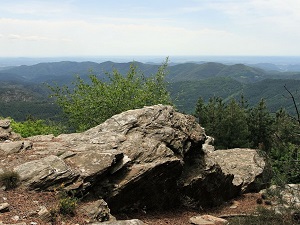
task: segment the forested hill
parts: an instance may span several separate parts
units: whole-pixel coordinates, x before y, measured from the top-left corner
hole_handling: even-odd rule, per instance
[[[35,65],[29,66],[21,66],[15,67],[0,71],[0,81],[14,80],[19,81],[38,83],[54,81],[60,83],[69,83],[73,80],[75,75],[81,76],[86,79],[88,75],[92,73],[104,78],[106,73],[111,73],[115,69],[124,75],[129,69],[131,63],[116,63],[109,61],[101,63],[89,62],[79,62],[61,61],[63,62],[44,63],[40,63]],[[144,63],[134,62],[137,67],[146,74],[151,74],[157,72],[158,65],[142,64]]]
[[[5,81],[9,80],[12,81],[28,81],[38,83],[52,81],[54,80],[58,82],[67,83],[74,79],[75,74],[85,77],[92,72],[101,77],[105,77],[105,73],[111,73],[113,69],[117,69],[121,74],[125,74],[129,69],[130,63],[116,63],[109,61],[101,63],[89,62],[76,62],[62,61],[64,62],[42,63],[30,66],[20,66],[2,70],[0,72],[0,80]],[[216,77],[230,77],[241,82],[246,83],[259,81],[268,78],[285,78],[285,76],[289,76],[289,78],[297,78],[297,76],[291,77],[291,76],[296,74],[273,72],[275,73],[266,72],[261,69],[244,65],[243,64],[227,65],[219,63],[210,62],[201,64],[193,63],[185,63],[169,66],[169,74],[166,78],[172,82],[184,81],[201,80]],[[146,76],[154,73],[157,71],[158,65],[140,63],[135,61],[134,63]]]
[[[221,97],[226,100],[233,97],[238,98],[243,93],[251,106],[255,105],[261,98],[265,98],[268,106],[273,113],[281,107],[284,107],[292,111],[293,107],[292,102],[285,97],[286,93],[284,89],[285,83],[289,89],[294,93],[300,86],[300,72],[283,72],[275,71],[271,72],[241,64],[228,65],[212,62],[205,63],[191,63],[173,64],[168,67],[169,73],[167,77],[169,84],[169,90],[176,105],[179,110],[189,113],[193,112],[197,101],[200,96],[207,101],[210,97],[217,96]],[[41,63],[30,66],[21,66],[0,70],[0,116],[11,116],[22,121],[28,115],[32,115],[43,119],[58,115],[58,109],[53,102],[49,101],[49,91],[43,83],[51,83],[54,81],[60,84],[69,84],[74,81],[75,75],[79,75],[84,79],[88,79],[88,74],[93,73],[102,78],[106,77],[105,73],[111,73],[114,68],[122,74],[127,74],[131,63],[116,63],[109,61],[101,63],[89,62],[74,62],[64,61],[53,63]],[[138,69],[143,72],[146,76],[156,73],[159,65],[149,64],[134,62]]]

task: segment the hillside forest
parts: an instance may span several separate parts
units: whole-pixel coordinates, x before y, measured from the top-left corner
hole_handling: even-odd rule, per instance
[[[171,104],[181,112],[194,115],[205,129],[206,134],[214,138],[216,148],[223,149],[242,147],[260,149],[270,161],[272,172],[280,182],[299,183],[300,179],[299,167],[300,123],[298,108],[299,97],[297,91],[300,85],[300,72],[284,72],[240,64],[228,65],[212,62],[204,63],[186,63],[170,65],[167,60],[161,65],[135,62],[131,63],[120,63],[106,62],[102,63],[86,62],[70,62],[42,63],[31,66],[21,66],[9,68],[1,68],[0,73],[0,117],[11,117],[13,129],[24,137],[40,134],[71,132],[79,132],[97,125],[113,115],[128,110],[154,104]]]

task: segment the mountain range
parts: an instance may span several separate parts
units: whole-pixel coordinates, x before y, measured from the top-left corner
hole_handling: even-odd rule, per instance
[[[226,100],[233,97],[238,98],[242,94],[246,97],[250,106],[256,105],[261,98],[265,99],[270,110],[274,112],[282,107],[293,113],[293,103],[286,97],[285,84],[294,94],[300,86],[300,72],[281,72],[275,68],[273,64],[260,64],[256,67],[243,64],[235,64],[231,65],[213,62],[202,62],[200,63],[189,63],[171,64],[168,68],[168,75],[165,77],[169,84],[169,90],[177,108],[181,111],[192,113],[195,107],[197,100],[200,96],[206,101],[213,96],[219,96]],[[85,80],[88,80],[88,75],[92,73],[102,79],[106,78],[106,73],[111,73],[114,69],[118,70],[121,74],[126,74],[132,62],[124,63],[117,63],[110,61],[98,63],[88,61],[84,62],[60,61],[62,62],[41,63],[29,66],[21,66],[2,68],[0,71],[0,102],[1,106],[0,111],[0,116],[9,116],[21,120],[28,114],[44,118],[53,117],[50,112],[54,111],[57,116],[58,108],[48,97],[50,93],[48,89],[44,83],[53,84],[54,82],[60,85],[71,84],[77,74]],[[159,66],[158,64],[148,63],[133,62],[145,76],[155,74]]]

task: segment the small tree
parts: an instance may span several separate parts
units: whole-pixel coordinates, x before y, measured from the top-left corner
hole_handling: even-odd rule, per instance
[[[74,84],[74,89],[72,90],[67,86],[59,87],[58,85],[49,88],[54,92],[52,96],[56,98],[58,105],[62,108],[64,113],[67,117],[70,124],[77,131],[83,131],[99,124],[114,115],[130,109],[134,109],[149,105],[160,104],[171,104],[171,100],[165,80],[168,58],[159,68],[156,74],[146,78],[140,70],[132,63],[127,74],[123,76],[115,69],[112,74],[107,74],[108,81],[101,80],[96,75],[92,74],[89,77],[91,82],[87,83],[78,76]]]
[[[300,141],[299,137],[300,131],[300,126],[299,113],[295,99],[293,94],[285,87],[293,101],[296,112],[296,117],[290,116],[284,109],[280,109],[276,114],[275,123],[275,131],[273,141],[273,146],[271,150],[270,157],[272,158],[272,162],[275,174],[278,176],[278,180],[282,183],[300,183]]]
[[[215,147],[225,149],[239,147],[249,147],[249,134],[247,122],[247,116],[245,106],[239,104],[233,99],[227,104],[224,103],[222,99],[218,97],[211,97],[206,105],[200,96],[197,103],[195,113],[194,115],[199,119],[199,123],[206,129],[206,133],[214,137],[215,139]]]
[[[237,103],[233,98],[227,105],[225,111],[224,118],[221,125],[222,125],[223,132],[221,134],[221,139],[219,144],[224,148],[248,147],[249,147],[249,134],[247,122],[247,116],[244,108]]]
[[[250,138],[252,142],[251,147],[255,148],[259,148],[267,152],[270,150],[272,141],[272,136],[274,131],[273,126],[274,120],[268,110],[264,99],[261,99],[261,100],[256,107],[250,109],[248,117],[248,125],[250,133]]]
[[[195,111],[194,115],[198,120],[199,123],[203,126],[205,126],[207,123],[208,117],[207,112],[206,105],[202,97],[199,97],[197,102]]]

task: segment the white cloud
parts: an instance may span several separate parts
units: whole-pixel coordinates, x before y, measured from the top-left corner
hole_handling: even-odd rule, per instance
[[[72,5],[68,2],[70,1],[40,1],[36,0],[20,1],[15,1],[11,0],[13,1],[6,1],[8,2],[1,3],[1,10],[3,13],[7,13],[13,15],[31,15],[36,17],[39,16],[43,17],[46,16],[53,15],[51,16],[65,14],[72,11]]]
[[[5,18],[0,19],[0,41],[1,54],[22,55],[26,54],[47,56],[64,55],[140,55],[205,55],[246,55],[299,54],[300,48],[299,42],[300,34],[298,30],[300,19],[300,2],[293,0],[231,0],[225,1],[207,0],[195,1],[195,5],[187,5],[181,8],[175,6],[173,13],[170,9],[165,16],[162,11],[156,12],[147,11],[147,17],[136,17],[141,16],[138,12],[135,16],[124,13],[121,17],[105,14],[82,15],[74,20],[75,16],[70,14],[63,19],[55,17],[63,12],[67,14],[71,12],[72,7],[69,1],[62,4],[39,2],[37,6],[30,8],[33,4],[19,6],[15,12],[22,14],[32,15],[35,17]],[[34,18],[43,14],[49,15],[38,19]],[[44,3],[47,7],[40,8]],[[214,14],[208,16],[209,12]]]

